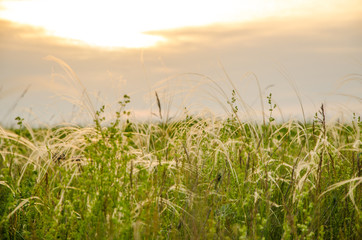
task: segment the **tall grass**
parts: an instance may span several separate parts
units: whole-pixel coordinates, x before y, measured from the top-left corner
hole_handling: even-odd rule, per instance
[[[315,122],[305,125],[295,121],[278,124],[270,122],[265,125],[238,122],[235,117],[224,120],[186,116],[184,120],[166,123],[133,123],[127,120],[127,111],[121,109],[116,120],[106,127],[102,126],[102,108],[97,114],[94,127],[65,126],[52,129],[30,129],[19,123],[20,128],[12,131],[1,129],[0,234],[2,238],[15,239],[43,238],[116,239],[126,238],[207,239],[212,238],[229,239],[359,239],[361,232],[361,164],[360,160],[361,144],[361,122],[356,117],[350,124],[334,123],[327,124],[323,106]]]
[[[170,120],[162,111],[162,102],[157,92],[155,94],[160,120],[144,123],[132,121],[127,106],[131,99],[126,94],[119,104],[119,109],[115,114],[116,118],[107,122],[104,106],[94,113],[94,124],[88,127],[69,125],[52,128],[32,129],[22,118],[17,118],[18,127],[13,129],[0,128],[0,239],[210,239],[361,239],[361,136],[362,124],[358,115],[350,123],[330,122],[326,118],[326,110],[323,104],[312,122],[307,123],[291,120],[277,124],[273,116],[276,107],[270,94],[266,100],[269,107],[269,114],[265,114],[265,122],[244,121],[239,118],[238,93],[234,90],[226,103],[230,115],[225,119],[186,114],[176,120]]]

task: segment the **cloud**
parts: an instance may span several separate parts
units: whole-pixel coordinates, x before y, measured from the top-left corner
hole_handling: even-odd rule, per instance
[[[228,47],[247,48],[254,48],[275,46],[276,47],[283,46],[290,47],[288,50],[292,49],[291,47],[302,47],[302,50],[312,50],[335,47],[337,44],[342,45],[346,45],[350,48],[362,47],[360,41],[362,33],[360,29],[362,22],[362,11],[358,11],[359,14],[346,15],[332,15],[312,17],[290,17],[284,18],[273,17],[253,22],[226,24],[218,24],[201,27],[196,27],[182,28],[173,30],[153,31],[147,33],[161,36],[169,40],[164,43],[160,43],[160,48],[164,47],[169,50],[168,46],[176,51],[178,50],[183,52],[189,48],[194,50],[197,46],[201,50],[200,45],[216,49]],[[278,48],[281,52],[284,48]],[[303,45],[297,46],[302,43]]]

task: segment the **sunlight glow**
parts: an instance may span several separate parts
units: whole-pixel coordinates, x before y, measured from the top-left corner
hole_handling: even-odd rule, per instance
[[[162,0],[134,0],[130,1],[112,0],[90,0],[86,1],[80,0],[41,0],[13,1],[5,0],[0,3],[1,18],[20,23],[44,28],[49,35],[80,41],[90,45],[106,47],[147,47],[152,46],[166,39],[146,33],[150,31],[169,29],[192,26],[198,26],[223,22],[246,21],[278,14],[291,14],[293,9],[301,8],[306,2],[312,2],[312,0],[290,0],[286,1],[280,0],[226,0],[222,1],[202,0],[195,1],[191,0],[176,1]]]

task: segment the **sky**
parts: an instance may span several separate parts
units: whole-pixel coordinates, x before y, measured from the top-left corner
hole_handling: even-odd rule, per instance
[[[351,117],[353,113],[361,116],[362,52],[362,0],[304,0],[204,1],[139,1],[98,1],[38,0],[8,1],[0,0],[0,125],[12,125],[16,116],[24,117],[30,124],[51,124],[65,122],[91,122],[93,112],[102,105],[106,106],[107,113],[112,114],[117,110],[117,103],[125,93],[131,96],[130,108],[137,119],[156,117],[158,111],[154,92],[158,91],[165,117],[168,111],[171,117],[183,111],[198,113],[208,111],[221,115],[230,110],[227,105],[227,98],[232,98],[232,89],[236,90],[240,117],[261,117],[264,108],[265,115],[269,115],[267,97],[272,92],[272,98],[278,107],[274,114],[280,119],[303,118],[303,113],[309,120],[323,103],[330,118]]]

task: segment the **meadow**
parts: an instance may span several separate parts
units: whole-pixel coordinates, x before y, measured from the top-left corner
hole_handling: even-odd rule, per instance
[[[273,116],[276,107],[270,94],[267,99],[269,110],[264,122],[244,121],[240,119],[234,91],[228,103],[229,114],[225,119],[185,114],[177,120],[168,119],[161,115],[162,106],[156,93],[159,112],[158,121],[136,122],[130,118],[131,113],[127,108],[130,98],[126,94],[119,103],[119,110],[113,114],[117,117],[108,122],[104,114],[105,107],[101,107],[94,115],[94,123],[88,126],[67,125],[45,128],[31,128],[21,116],[16,119],[17,126],[13,128],[0,128],[0,239],[358,239],[362,239],[361,194],[361,136],[362,124],[359,116],[354,115],[350,122],[327,121],[323,104],[311,122],[293,120],[278,123]]]

